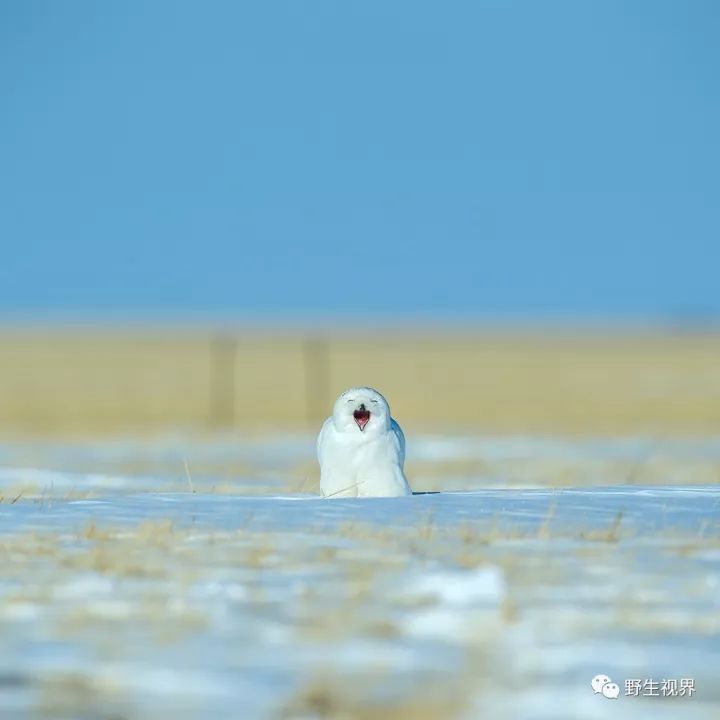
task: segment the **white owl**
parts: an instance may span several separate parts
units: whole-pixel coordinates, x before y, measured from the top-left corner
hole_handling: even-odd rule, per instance
[[[366,387],[355,387],[343,392],[335,403],[332,416],[324,422],[317,440],[317,453],[321,471],[320,488],[324,497],[387,497],[413,495],[404,473],[405,439],[401,428],[391,416],[389,405],[383,396],[374,389]]]

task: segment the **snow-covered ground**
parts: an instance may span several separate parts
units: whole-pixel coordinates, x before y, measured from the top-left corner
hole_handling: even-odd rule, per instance
[[[398,499],[324,500],[317,497],[312,437],[287,436],[277,439],[220,437],[77,443],[17,442],[0,444],[0,718],[136,719],[175,718],[548,718],[720,718],[720,440],[597,440],[425,436],[408,443],[415,488],[426,493]],[[607,675],[621,687],[618,700],[593,693],[590,682],[598,673]],[[663,680],[693,680],[693,695],[663,696]],[[639,696],[626,695],[626,681],[641,680]]]

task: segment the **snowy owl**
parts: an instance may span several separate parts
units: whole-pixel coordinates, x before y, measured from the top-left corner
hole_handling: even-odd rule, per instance
[[[413,494],[404,475],[405,441],[401,428],[391,416],[389,405],[383,396],[374,389],[366,387],[356,387],[343,392],[335,403],[332,416],[324,422],[317,440],[317,453],[321,471],[320,488],[324,497],[353,497],[404,496]]]

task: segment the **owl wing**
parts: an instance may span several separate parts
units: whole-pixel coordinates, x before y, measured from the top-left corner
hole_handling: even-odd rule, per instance
[[[405,456],[405,439],[403,431],[397,422],[393,419],[391,422],[391,433],[393,437],[393,444],[397,452],[398,458],[398,463],[401,468],[404,464]]]
[[[322,466],[323,460],[324,438],[327,433],[327,430],[333,418],[329,417],[323,424],[317,439],[317,458],[320,465]]]

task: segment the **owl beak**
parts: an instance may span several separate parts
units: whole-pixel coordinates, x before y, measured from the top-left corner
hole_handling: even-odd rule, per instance
[[[353,412],[353,416],[356,423],[360,430],[363,432],[370,419],[370,412],[366,409],[364,404],[361,404],[360,407]]]

